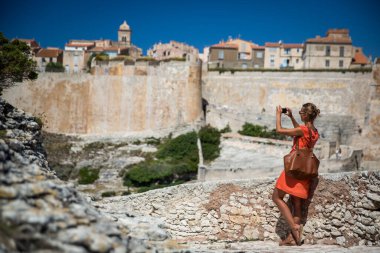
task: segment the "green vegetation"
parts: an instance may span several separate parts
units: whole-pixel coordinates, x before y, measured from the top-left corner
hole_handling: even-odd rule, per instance
[[[200,130],[198,134],[201,141],[203,156],[205,161],[209,161],[213,160],[219,156],[220,148],[219,149],[220,142],[220,138],[221,134],[217,129],[212,127],[209,125],[207,125]]]
[[[83,149],[84,151],[99,150],[104,148],[108,145],[110,144],[102,142],[98,141],[100,142],[93,142],[86,145],[85,145]]]
[[[225,128],[224,126],[223,130],[222,128],[220,131],[221,134],[226,133],[232,132],[231,128],[230,127],[228,123]]]
[[[9,41],[0,31],[0,96],[3,89],[9,88],[16,82],[21,82],[24,80],[33,80],[37,79],[38,75],[36,71],[36,62],[32,60],[32,53],[30,47],[25,43],[18,40]]]
[[[245,123],[242,130],[238,131],[240,134],[249,136],[267,138],[282,140],[286,140],[286,136],[278,134],[275,130],[275,129],[268,131],[268,128],[265,126],[256,125],[246,122]]]
[[[56,62],[58,63],[50,62],[46,65],[45,70],[47,72],[64,72],[65,70],[64,65],[63,67],[62,63]]]
[[[116,192],[112,191],[105,191],[107,192],[102,192],[101,196],[104,197],[109,197],[116,196]]]
[[[102,52],[102,53],[96,55],[95,57],[96,61],[108,61],[109,59],[109,58],[108,54]]]
[[[95,182],[99,177],[99,169],[92,169],[88,167],[84,167],[79,170],[79,174],[78,183],[81,184],[91,184]]]
[[[92,53],[87,62],[87,67],[88,71],[90,71],[92,66],[91,66],[93,58],[97,57],[96,56],[96,54],[94,53]]]
[[[165,62],[176,61],[186,61],[186,57],[171,57],[173,58],[169,58],[161,60],[161,61]]]
[[[42,128],[44,124],[41,118],[37,117],[34,118],[34,119],[37,124],[38,124],[40,128]]]
[[[0,137],[1,139],[5,138],[5,137],[7,133],[7,131],[5,130],[0,130]]]
[[[149,57],[145,56],[147,57],[141,57],[136,59],[136,61],[143,61],[154,62],[158,61],[156,59],[152,57]]]
[[[180,161],[184,159],[191,161],[197,164],[198,162],[197,138],[197,133],[193,131],[189,133],[181,135],[163,144],[159,149],[157,153],[157,158],[162,159],[169,159],[175,161]]]
[[[138,192],[141,192],[153,189],[165,187],[182,183],[190,180],[195,179],[199,161],[197,143],[198,135],[201,141],[203,153],[205,161],[210,161],[218,157],[220,150],[219,146],[221,133],[216,129],[210,126],[206,126],[201,129],[198,134],[195,131],[181,135],[175,138],[169,138],[159,142],[155,139],[149,138],[150,141],[154,141],[158,146],[158,150],[154,157],[147,157],[145,161],[127,168],[129,170],[124,173],[124,185],[131,187],[136,187]]]
[[[242,68],[208,68],[208,71],[215,71],[220,73],[229,72],[234,75],[234,72],[340,72],[344,73],[347,72],[360,73],[360,72],[364,73],[368,72],[372,72],[372,68],[368,67],[363,68],[343,69],[293,69],[289,68],[277,69],[252,68],[240,69]]]

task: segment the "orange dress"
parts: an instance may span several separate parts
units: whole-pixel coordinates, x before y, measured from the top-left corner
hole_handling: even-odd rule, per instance
[[[309,190],[310,179],[303,180],[299,180],[286,175],[284,169],[281,174],[276,183],[275,187],[289,194],[303,199],[307,199]],[[303,136],[299,138],[299,148],[308,147],[313,148],[319,137],[318,131],[311,130],[312,135],[311,137],[311,141],[310,143],[309,131],[307,127],[301,124],[300,127],[303,132]],[[296,148],[296,142],[297,138],[293,138],[293,146],[291,152],[293,152]]]

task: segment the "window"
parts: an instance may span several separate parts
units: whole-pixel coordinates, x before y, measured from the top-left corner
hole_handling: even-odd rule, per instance
[[[330,62],[331,61],[327,60],[325,62],[325,67],[330,67]]]
[[[286,55],[290,54],[291,49],[290,48],[286,48],[285,50],[284,48],[284,52]]]
[[[257,58],[263,58],[263,52],[257,52],[256,55]]]
[[[53,60],[51,56],[49,59],[49,62],[53,62]]]
[[[339,60],[339,67],[343,67],[343,60]]]
[[[246,54],[244,53],[239,53],[239,59],[244,60],[248,58]]]
[[[326,56],[330,56],[331,50],[330,46],[326,46]]]
[[[340,48],[340,57],[344,57],[344,48],[342,45]]]
[[[122,42],[126,42],[127,40],[126,41],[126,36],[123,36],[122,38]]]
[[[274,57],[276,56],[272,55],[270,57],[270,66],[273,67],[274,67]]]
[[[247,69],[248,65],[245,63],[243,63],[241,67],[243,68],[241,69]]]
[[[224,51],[223,50],[219,50],[218,53],[218,58],[219,60],[223,60],[224,58]]]
[[[296,59],[296,63],[298,64],[299,63],[299,59]]]
[[[300,51],[300,49],[298,47],[296,51],[298,54]]]

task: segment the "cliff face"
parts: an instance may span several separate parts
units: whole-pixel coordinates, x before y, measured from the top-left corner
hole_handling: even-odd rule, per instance
[[[173,131],[177,128],[195,124],[201,118],[201,92],[200,69],[198,65],[190,65],[181,62],[179,63],[167,63],[156,67],[145,65],[121,66],[125,72],[93,75],[87,74],[74,75],[62,74],[43,74],[34,82],[27,82],[6,90],[4,94],[5,99],[15,106],[41,118],[45,123],[44,130],[54,133],[71,134],[106,135],[123,135],[135,132],[158,132],[162,130]]]
[[[142,220],[124,217],[124,225],[114,223],[89,204],[72,186],[65,184],[57,178],[54,171],[49,169],[41,143],[40,125],[30,116],[8,104],[0,98],[0,215],[0,252],[27,252],[43,250],[51,252],[112,252],[145,251],[153,246],[149,244],[150,239],[161,241],[168,238],[167,234],[161,229],[154,225],[154,220]],[[152,229],[138,228],[148,223],[153,223]]]

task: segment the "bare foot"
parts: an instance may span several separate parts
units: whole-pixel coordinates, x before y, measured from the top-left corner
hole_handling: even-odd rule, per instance
[[[301,237],[303,226],[301,225],[296,224],[291,230],[291,233],[293,237],[295,242],[296,242],[296,245],[300,246],[301,244]]]
[[[296,242],[295,242],[291,233],[289,233],[287,237],[283,240],[279,242],[279,246],[296,246]]]

